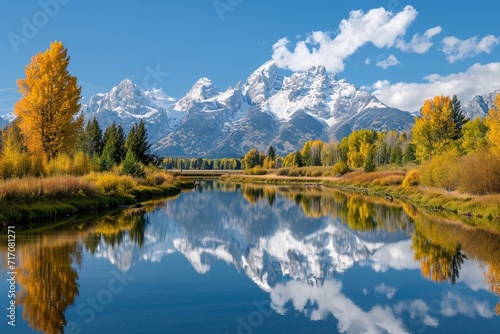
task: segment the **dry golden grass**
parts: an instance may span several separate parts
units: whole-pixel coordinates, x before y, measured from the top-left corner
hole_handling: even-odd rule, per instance
[[[352,185],[358,186],[375,185],[397,185],[401,184],[405,176],[405,171],[378,171],[367,173],[359,171],[356,171],[345,174],[340,181],[342,183],[348,183]]]
[[[113,196],[116,195],[120,195],[125,196],[129,194],[132,189],[138,185],[138,181],[132,177],[127,175],[119,175],[115,173],[111,172],[104,172],[102,173],[91,173],[83,177],[83,179],[95,185],[95,186],[100,194]]]
[[[45,178],[37,178],[31,177],[19,179],[13,179],[4,181],[0,181],[0,199],[5,201],[14,200],[17,202],[30,201],[42,198],[60,198],[69,197],[77,195],[92,195],[96,194],[97,190],[95,186],[80,177],[70,176],[56,176]]]

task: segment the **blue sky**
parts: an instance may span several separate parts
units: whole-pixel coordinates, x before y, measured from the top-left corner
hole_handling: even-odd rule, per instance
[[[201,76],[210,78],[219,89],[223,90],[244,79],[262,64],[273,57],[284,71],[306,69],[312,65],[325,65],[330,72],[372,92],[387,104],[408,110],[418,108],[426,98],[439,94],[458,94],[465,104],[473,95],[487,93],[500,88],[500,27],[498,23],[499,3],[495,1],[397,1],[326,0],[304,1],[229,0],[111,1],[43,0],[35,1],[0,0],[0,114],[11,111],[19,95],[16,91],[16,79],[24,76],[24,67],[37,52],[46,50],[52,41],[61,40],[68,49],[71,57],[70,72],[77,77],[83,89],[83,103],[93,94],[108,91],[126,77],[145,88],[160,87],[169,95],[181,98]]]

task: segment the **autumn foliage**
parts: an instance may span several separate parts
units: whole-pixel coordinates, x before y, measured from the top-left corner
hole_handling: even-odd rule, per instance
[[[15,105],[14,112],[19,120],[18,124],[24,139],[24,143],[31,155],[40,155],[47,160],[54,158],[60,153],[69,153],[74,149],[77,137],[83,125],[83,118],[75,118],[80,109],[81,88],[77,85],[77,79],[68,72],[69,58],[67,51],[61,42],[55,40],[45,52],[36,54],[29,65],[25,69],[26,78],[18,80],[17,84],[22,97]]]

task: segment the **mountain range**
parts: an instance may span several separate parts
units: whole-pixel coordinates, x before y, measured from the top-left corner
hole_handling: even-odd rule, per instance
[[[208,78],[200,78],[185,95],[179,99],[168,96],[160,89],[143,90],[129,79],[125,79],[106,93],[99,93],[90,97],[87,103],[83,104],[80,112],[87,121],[95,117],[103,129],[113,123],[121,124],[127,130],[141,119],[145,121],[152,148],[163,156],[206,157],[212,158],[241,156],[254,147],[264,152],[272,144],[277,152],[283,155],[303,147],[304,141],[319,139],[325,141],[338,140],[357,129],[392,130],[404,131],[412,128],[415,114],[387,106],[369,93],[359,89],[344,79],[338,79],[322,66],[315,66],[306,71],[293,72],[287,76],[280,73],[273,61],[268,61],[251,74],[245,81],[220,92]],[[488,94],[475,96],[472,100],[463,106],[464,114],[470,118],[484,116],[492,106],[494,98],[500,90]],[[12,114],[0,116],[0,129],[13,119]]]
[[[255,147],[262,151],[272,144],[278,153],[285,154],[300,148],[308,139],[319,139],[327,141],[341,138],[356,129],[367,128],[379,130],[410,130],[414,117],[411,113],[386,106],[374,96],[327,72],[323,66],[313,67],[306,71],[296,72],[288,76],[281,75],[273,61],[269,61],[260,67],[243,82],[220,92],[208,78],[200,78],[183,98],[177,100],[168,96],[160,90],[142,90],[126,78],[109,92],[92,96],[82,108],[82,113],[87,120],[95,116],[103,127],[115,122],[121,123],[126,129],[141,119],[146,122],[153,147],[160,155],[171,156],[221,157],[240,156]]]

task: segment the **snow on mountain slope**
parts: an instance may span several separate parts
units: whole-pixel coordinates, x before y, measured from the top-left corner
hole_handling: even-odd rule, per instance
[[[117,86],[113,88],[107,93],[100,93],[89,98],[88,102],[82,106],[81,113],[86,120],[90,120],[95,116],[103,129],[114,123],[121,124],[127,132],[133,124],[138,123],[141,119],[145,121],[148,131],[150,140],[155,141],[164,136],[177,127],[182,121],[184,114],[173,111],[172,110],[178,100],[168,96],[160,89],[155,89],[148,91],[143,91],[136,85],[132,83],[129,79],[125,79]]]
[[[289,76],[280,75],[274,61],[268,61],[251,74],[246,81],[224,91],[218,90],[209,78],[200,78],[183,98],[177,100],[167,96],[160,90],[143,91],[129,80],[124,80],[108,93],[94,95],[81,109],[86,119],[97,118],[103,128],[115,122],[120,123],[127,129],[140,119],[145,119],[154,149],[166,156],[227,157],[241,156],[254,147],[265,151],[270,144],[275,146],[278,153],[284,154],[300,148],[308,139],[335,140],[358,128],[409,130],[413,121],[413,116],[406,112],[387,107],[368,92],[360,90],[345,80],[337,80],[334,75],[328,73],[323,66],[313,67],[306,71],[293,73]]]
[[[313,67],[307,71],[297,72],[287,77],[280,75],[274,61],[268,61],[248,77],[244,84],[238,83],[235,88],[230,88],[221,94],[209,79],[201,78],[173,109],[187,113],[183,124],[160,140],[155,147],[163,155],[220,157],[227,156],[241,156],[253,147],[264,150],[271,144],[275,146],[278,153],[284,154],[297,149],[310,139],[321,139],[326,141],[336,139],[359,127],[383,129],[408,130],[414,120],[412,114],[387,107],[367,92],[359,90],[353,85],[343,80],[337,80],[334,75],[328,74],[323,66]],[[389,114],[384,117],[386,110]]]

